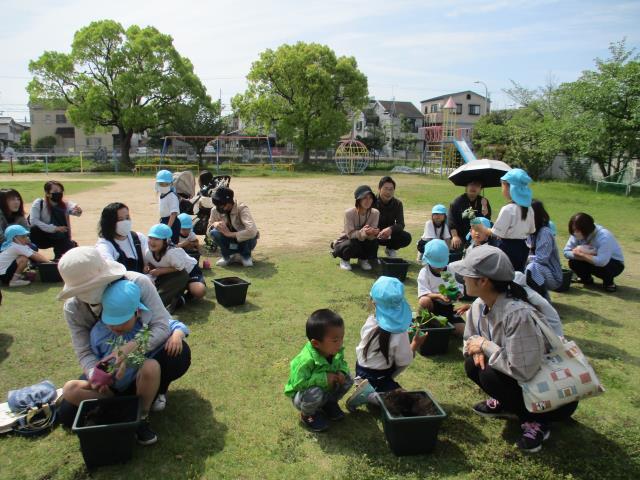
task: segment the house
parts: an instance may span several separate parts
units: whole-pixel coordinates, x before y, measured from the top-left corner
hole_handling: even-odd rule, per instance
[[[384,136],[384,145],[381,149],[388,155],[392,154],[394,150],[403,150],[402,146],[407,146],[406,140],[414,139],[416,144],[420,143],[419,130],[423,125],[423,114],[410,101],[380,100],[371,99],[367,108],[356,117],[354,127],[355,135],[364,138]],[[398,140],[401,140],[400,146]]]
[[[23,123],[17,122],[11,117],[0,117],[0,150],[4,150],[8,146],[19,142],[23,132],[29,130],[29,127]]]
[[[450,96],[456,104],[456,120],[458,128],[472,128],[482,115],[487,114],[490,110],[491,101],[486,97],[469,90],[460,92],[447,94],[431,98],[421,101],[421,111],[423,112],[426,124],[436,125],[441,123],[441,109]]]

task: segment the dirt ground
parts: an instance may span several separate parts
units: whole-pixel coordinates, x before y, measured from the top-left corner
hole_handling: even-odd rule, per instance
[[[368,184],[375,190],[380,176],[326,176],[298,178],[233,178],[231,184],[237,199],[249,206],[260,231],[260,238],[256,253],[273,251],[314,249],[329,251],[329,242],[340,236],[344,210],[353,205],[353,192],[358,185]],[[112,185],[93,189],[82,193],[70,195],[69,199],[77,203],[83,210],[82,216],[71,218],[73,237],[80,245],[94,245],[97,239],[97,225],[102,208],[110,202],[119,201],[129,206],[134,230],[146,233],[150,227],[158,221],[158,201],[152,178],[133,177],[106,178],[59,174],[48,176],[37,174],[28,174],[15,177],[0,174],[0,183],[11,179],[23,181],[35,180],[44,181],[54,178],[60,181],[85,181],[110,180]],[[408,230],[414,231],[423,227],[427,213],[405,210],[405,220]],[[404,175],[395,179],[398,183],[397,195],[402,199],[402,185],[427,184],[428,180],[423,177]],[[31,204],[25,204],[27,210]]]

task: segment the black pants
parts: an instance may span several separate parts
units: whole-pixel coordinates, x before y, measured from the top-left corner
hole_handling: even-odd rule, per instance
[[[575,411],[578,405],[577,401],[562,406],[555,410],[542,413],[531,413],[526,409],[523,398],[522,389],[516,380],[503,373],[496,370],[485,364],[485,369],[475,366],[472,356],[465,359],[465,370],[468,377],[473,381],[486,393],[491,397],[499,401],[506,410],[517,415],[521,422],[532,421],[543,423],[568,419]]]
[[[180,355],[173,357],[169,357],[164,349],[164,347],[152,357],[160,363],[161,373],[160,383],[157,394],[166,394],[170,383],[184,375],[190,366],[191,362],[191,354],[190,349],[187,343],[183,341],[183,348]],[[74,405],[63,399],[58,407],[58,421],[66,427],[71,428],[79,407]],[[117,395],[135,395],[135,381],[126,391],[114,393]],[[84,374],[79,377],[82,380],[87,380]]]
[[[391,238],[384,240],[378,240],[379,245],[386,247],[390,249],[397,250],[403,248],[407,246],[411,243],[412,239],[411,234],[403,230],[401,231],[392,233]]]
[[[71,239],[68,233],[57,232],[53,233],[45,232],[38,227],[32,226],[30,229],[30,240],[40,249],[45,249],[53,247],[55,259],[58,259],[65,253],[72,248],[76,247],[77,243]]]
[[[163,303],[163,305],[168,306],[179,296],[185,292],[189,279],[189,275],[184,269],[179,271],[173,272],[168,274],[159,276],[156,280],[155,285],[159,295]]]
[[[598,267],[588,262],[577,260],[568,260],[569,268],[575,272],[582,280],[588,280],[593,275],[603,280],[603,285],[607,286],[614,283],[614,278],[622,273],[624,269],[624,264],[618,260],[612,259],[605,267]]]
[[[348,261],[353,258],[371,260],[377,258],[378,240],[370,240],[360,241],[356,239],[350,239],[345,241],[344,241],[335,246],[333,253],[333,257],[338,257]]]
[[[515,271],[524,272],[529,253],[529,248],[524,239],[500,239],[496,245],[509,257]]]

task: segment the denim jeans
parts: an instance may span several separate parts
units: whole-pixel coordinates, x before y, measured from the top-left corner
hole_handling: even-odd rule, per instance
[[[257,241],[257,237],[241,242],[237,242],[233,239],[225,236],[215,228],[210,231],[211,235],[215,240],[221,251],[222,256],[227,259],[234,254],[240,254],[245,259],[250,258],[252,250],[256,247]]]
[[[314,414],[329,401],[336,402],[346,394],[353,385],[353,379],[346,373],[344,384],[339,386],[334,390],[330,392],[326,391],[319,387],[312,387],[308,389],[296,392],[292,400],[295,407],[305,415],[309,416]]]

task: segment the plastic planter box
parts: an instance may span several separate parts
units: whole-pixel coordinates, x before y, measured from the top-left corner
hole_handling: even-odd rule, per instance
[[[429,333],[420,350],[420,354],[424,356],[428,356],[442,354],[446,354],[448,350],[449,339],[454,329],[454,327],[449,321],[445,327],[429,328],[423,328],[422,331]]]
[[[226,307],[241,305],[245,303],[247,292],[250,282],[249,282],[238,277],[226,277],[224,278],[214,279],[214,284],[217,302]]]
[[[55,262],[44,262],[37,265],[39,272],[41,282],[46,283],[53,283],[62,282],[62,279],[58,270],[58,264]]]
[[[122,396],[105,399],[85,400],[80,405],[71,430],[79,436],[81,450],[85,463],[88,468],[127,462],[131,459],[135,438],[135,432],[140,422],[141,410],[140,398],[134,396]],[[96,412],[92,417],[92,412]]]
[[[406,260],[399,258],[390,258],[386,257],[380,259],[382,267],[382,271],[381,275],[384,276],[394,277],[403,282],[406,280],[409,264]]]
[[[432,416],[402,417],[396,417],[391,415],[383,401],[381,406],[382,412],[383,427],[386,439],[392,452],[397,456],[423,454],[431,452],[436,445],[438,432],[442,422],[447,416],[445,412],[430,394],[424,390],[410,393],[419,393],[429,398],[433,403],[439,413]],[[381,395],[381,399],[384,400],[384,395]]]
[[[569,290],[573,273],[573,271],[569,269],[562,269],[562,284],[554,291],[559,292],[564,292]]]

